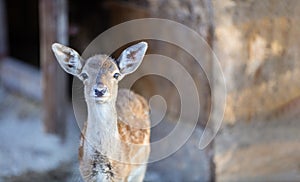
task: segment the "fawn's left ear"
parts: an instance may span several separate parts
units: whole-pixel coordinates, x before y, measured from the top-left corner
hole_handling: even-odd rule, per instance
[[[138,68],[142,61],[148,46],[146,42],[141,42],[139,43],[129,47],[123,51],[119,58],[117,59],[117,63],[119,67],[120,71],[121,74],[125,75],[129,74],[133,72]]]
[[[73,49],[58,43],[54,43],[53,45],[52,43],[52,49],[54,53],[56,58],[60,65],[66,72],[78,77],[81,77],[79,76],[82,70],[84,63],[84,61],[78,53]]]

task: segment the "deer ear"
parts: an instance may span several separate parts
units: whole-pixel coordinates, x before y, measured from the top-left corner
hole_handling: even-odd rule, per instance
[[[80,74],[82,70],[84,63],[84,61],[76,51],[71,48],[68,47],[60,44],[59,43],[55,43],[53,44],[52,45],[52,49],[58,62],[63,69],[68,73],[73,75],[79,77]]]
[[[141,42],[139,43],[129,47],[122,52],[120,56],[117,60],[117,63],[119,67],[120,71],[121,74],[125,75],[129,74],[133,72],[138,68],[142,61],[148,46],[146,42]]]

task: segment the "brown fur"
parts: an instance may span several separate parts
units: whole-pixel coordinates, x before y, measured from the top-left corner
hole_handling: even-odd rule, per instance
[[[123,89],[124,90],[119,90],[118,95],[116,106],[118,114],[118,130],[120,135],[120,139],[125,143],[140,144],[145,144],[149,143],[150,128],[149,115],[149,108],[147,103],[145,99],[139,95],[136,94],[131,91]]]
[[[129,144],[149,144],[150,140],[150,128],[149,109],[147,101],[141,96],[133,92],[126,89],[120,89],[118,92],[116,107],[118,115],[118,130],[120,139],[123,144],[122,146],[123,150],[128,152],[127,156],[128,160],[137,153],[138,153],[141,147],[133,147]],[[107,173],[113,175],[113,178],[107,180],[113,181],[116,180],[128,181],[127,177],[131,174],[129,173],[141,165],[130,164],[126,164],[113,160],[107,159],[111,168]],[[86,142],[84,137],[86,129],[86,122],[82,130],[81,139],[81,144],[79,148],[79,158],[80,164],[84,170],[81,171],[83,176],[92,176],[93,171],[92,169],[95,159],[91,159],[87,167],[86,162],[83,162],[84,150],[84,145],[90,145]],[[151,152],[149,146],[144,148],[146,153]],[[142,154],[141,159],[138,159],[138,161],[142,160],[145,154]],[[91,178],[90,181],[94,181]],[[99,159],[96,160],[99,161]]]

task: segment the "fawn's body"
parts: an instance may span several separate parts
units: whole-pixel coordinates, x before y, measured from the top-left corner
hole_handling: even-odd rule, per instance
[[[127,48],[117,61],[105,55],[97,55],[90,58],[85,61],[74,50],[59,44],[53,44],[52,48],[58,61],[65,71],[74,75],[83,81],[84,85],[84,93],[88,111],[88,117],[86,122],[82,131],[79,153],[80,170],[84,180],[88,182],[109,181],[142,181],[146,170],[146,164],[149,156],[150,150],[149,142],[150,138],[150,129],[149,110],[148,105],[144,98],[126,89],[120,89],[118,92],[118,82],[126,75],[135,71],[140,64],[147,48],[147,44],[143,42]]]

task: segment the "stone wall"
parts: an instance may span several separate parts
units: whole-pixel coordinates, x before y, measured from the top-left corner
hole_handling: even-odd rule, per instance
[[[299,19],[300,2],[296,0],[282,1],[278,0],[272,1],[214,1],[215,23],[215,35],[214,50],[219,58],[225,75],[228,93],[227,104],[224,121],[228,123],[233,123],[240,119],[249,120],[256,116],[272,114],[280,108],[300,96],[300,82],[299,78],[300,74],[299,48],[300,44],[298,38],[300,34]]]
[[[217,181],[300,181],[299,171],[300,157],[299,151],[300,147],[299,141],[300,137],[299,133],[300,85],[300,62],[299,57],[300,43],[299,39],[300,33],[300,1],[294,0],[283,1],[279,0],[266,0],[262,1],[252,0],[246,0],[223,1],[213,0],[215,28],[214,50],[220,61],[226,81],[227,91],[227,99],[223,127],[215,139],[215,153],[216,177]],[[214,89],[218,90],[218,85],[214,85]]]
[[[212,5],[210,1],[204,0],[200,0],[196,1],[192,0],[188,0],[184,1],[180,0],[159,0],[153,1],[149,0],[150,17],[153,17],[169,19],[183,24],[200,34],[209,46],[211,46],[212,36]],[[201,62],[203,67],[200,67],[196,60],[187,53],[182,50],[182,48],[176,46],[160,44],[156,44],[154,52],[157,52],[169,57],[179,62],[187,71],[193,79],[198,91],[200,103],[200,112],[199,125],[205,126],[210,113],[211,99],[211,92],[207,77],[211,77],[211,53],[208,49],[210,47],[199,47],[199,51],[203,55]],[[177,89],[173,85],[169,84],[166,88],[162,89],[158,88],[165,97],[168,105],[168,116],[176,120],[180,112],[180,103],[182,98],[178,97]]]

